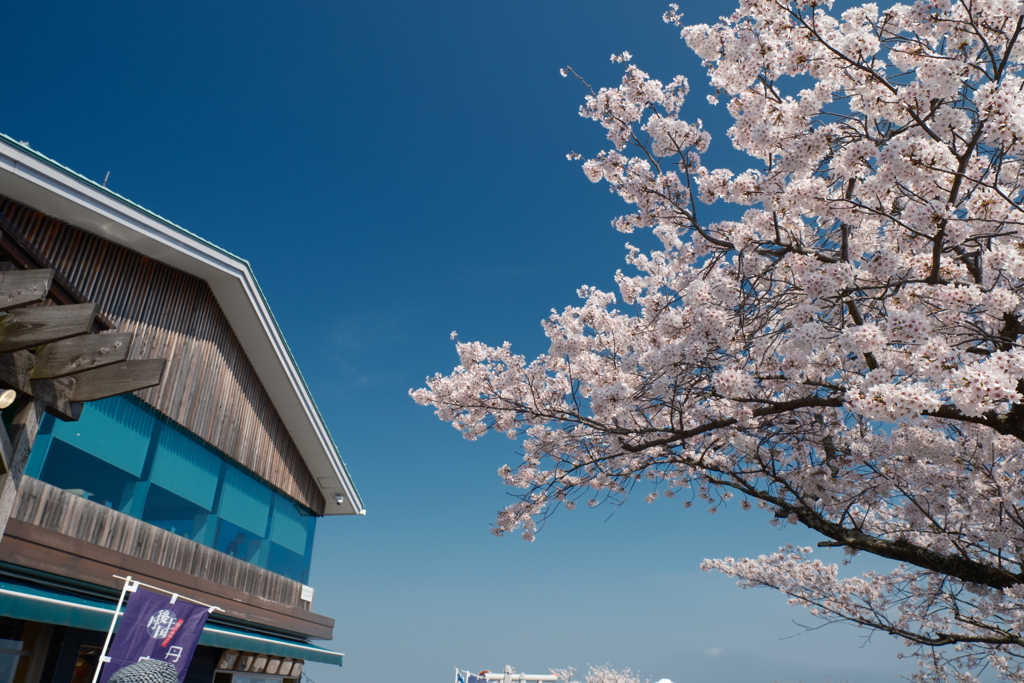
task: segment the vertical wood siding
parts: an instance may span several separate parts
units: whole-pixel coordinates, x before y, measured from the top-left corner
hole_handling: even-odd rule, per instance
[[[49,263],[114,322],[119,331],[134,333],[131,359],[167,358],[169,367],[160,386],[136,392],[137,396],[320,515],[325,503],[318,487],[206,282],[1,196],[0,210]]]

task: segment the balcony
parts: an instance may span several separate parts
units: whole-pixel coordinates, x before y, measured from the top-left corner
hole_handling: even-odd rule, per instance
[[[301,600],[302,584],[163,529],[27,476],[22,478],[7,531],[0,546],[0,560],[80,581],[86,581],[112,587],[120,585],[112,576],[126,574],[223,608],[228,616],[289,630],[316,638],[330,638],[334,620],[310,612],[311,604]]]

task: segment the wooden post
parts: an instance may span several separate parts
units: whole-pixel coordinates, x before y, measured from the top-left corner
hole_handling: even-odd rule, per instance
[[[0,540],[12,512],[17,493],[17,488],[23,474],[29,455],[34,444],[45,409],[43,402],[33,398],[19,408],[9,433],[0,421],[0,454],[4,471],[0,476]]]

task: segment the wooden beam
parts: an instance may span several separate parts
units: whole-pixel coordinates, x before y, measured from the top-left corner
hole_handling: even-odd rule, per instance
[[[4,213],[0,211],[0,251],[4,252],[22,269],[53,268],[53,264],[47,260],[35,245],[28,241],[17,226]],[[87,303],[88,299],[65,277],[60,272],[55,270],[54,280],[51,286],[49,294],[51,300],[58,304]],[[95,318],[93,331],[98,332],[115,329],[115,325],[100,311]]]
[[[80,417],[82,408],[81,404],[73,402],[71,396],[73,383],[67,378],[58,378],[45,380],[31,380],[27,382],[23,391],[42,403],[46,411],[66,421],[77,421]]]
[[[155,386],[160,383],[166,364],[166,359],[139,360],[125,361],[85,372],[77,373],[66,378],[74,381],[70,396],[70,401],[91,401]]]
[[[126,360],[132,339],[132,333],[119,333],[117,334],[83,335],[48,344],[36,351],[36,363],[28,375],[32,379],[45,379],[61,377],[97,368]]]
[[[33,354],[27,351],[19,351],[8,354],[0,354],[0,384],[20,392],[28,390],[28,374],[35,362],[35,358]]]
[[[39,303],[45,300],[55,272],[51,269],[8,271],[0,272],[0,312],[34,303]]]
[[[0,386],[11,388],[31,396],[40,401],[48,412],[66,421],[75,421],[79,419],[82,409],[82,402],[94,400],[151,387],[160,383],[166,363],[164,359],[124,361],[63,377],[50,379],[30,379],[29,375],[36,361],[35,356],[26,350],[12,353],[0,353]]]
[[[64,420],[75,421],[80,417],[82,405],[71,401],[72,380],[65,378],[42,380],[30,380],[28,375],[35,362],[35,356],[27,351],[18,351],[13,353],[0,353],[0,385],[27,394],[42,402],[47,411]]]
[[[18,309],[9,312],[0,321],[0,353],[14,352],[84,334],[90,330],[97,308],[96,303],[60,305]]]

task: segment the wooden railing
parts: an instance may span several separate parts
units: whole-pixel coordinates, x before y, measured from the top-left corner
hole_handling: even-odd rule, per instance
[[[96,503],[28,476],[21,478],[12,517],[93,545],[145,561],[220,585],[291,607],[309,610],[309,603],[301,601],[301,583],[295,581]]]

